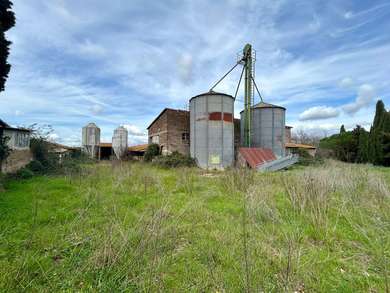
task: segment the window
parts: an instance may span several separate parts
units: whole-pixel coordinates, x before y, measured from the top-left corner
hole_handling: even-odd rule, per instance
[[[152,136],[152,143],[157,144],[159,144],[159,137],[157,134],[156,136]]]
[[[182,142],[188,143],[190,139],[189,133],[185,132],[186,133],[182,133]]]
[[[15,141],[14,143],[15,147],[22,148],[27,148],[29,145],[29,134],[22,132],[16,132],[15,135]]]

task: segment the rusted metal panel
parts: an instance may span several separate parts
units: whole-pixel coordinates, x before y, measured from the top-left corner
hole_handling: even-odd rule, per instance
[[[212,112],[210,113],[209,114],[209,120],[212,121],[221,121],[222,119],[222,112]]]
[[[264,164],[264,163],[276,160],[276,156],[275,155],[271,149],[263,148],[247,148],[243,147],[239,149],[239,151],[240,155],[244,158],[251,168],[256,168],[260,165]]]
[[[227,122],[233,122],[233,115],[230,113],[224,113],[223,118],[224,121]]]

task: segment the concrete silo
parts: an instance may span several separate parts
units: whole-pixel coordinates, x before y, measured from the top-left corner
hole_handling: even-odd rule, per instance
[[[96,158],[98,157],[100,141],[100,128],[99,128],[93,123],[89,123],[89,124],[82,128],[82,145],[83,151],[87,153],[91,158]]]
[[[277,157],[281,157],[285,156],[285,115],[286,109],[283,107],[262,102],[261,102],[251,107],[251,127],[250,131],[251,143],[250,147],[271,148]],[[244,142],[244,126],[241,122],[241,142]],[[241,121],[244,121],[245,116],[245,112],[241,111]]]
[[[114,130],[114,133],[112,139],[112,147],[115,154],[118,159],[120,159],[124,157],[127,153],[128,147],[128,133],[127,129],[122,126],[121,126]]]
[[[223,169],[232,166],[234,161],[234,98],[226,94],[214,92],[208,92],[194,97],[190,99],[190,149],[191,157],[195,158],[199,167],[206,169]]]

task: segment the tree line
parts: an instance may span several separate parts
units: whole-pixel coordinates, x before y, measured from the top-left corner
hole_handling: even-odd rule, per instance
[[[320,148],[323,150],[330,150],[332,156],[342,161],[356,163],[371,163],[377,165],[390,166],[390,112],[386,110],[383,101],[379,100],[376,105],[376,110],[374,119],[370,131],[367,131],[362,127],[358,125],[351,131],[346,131],[344,125],[341,126],[340,133],[323,139],[320,142]]]

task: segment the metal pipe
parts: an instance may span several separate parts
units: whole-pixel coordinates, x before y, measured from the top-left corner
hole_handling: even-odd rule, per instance
[[[226,76],[229,75],[240,63],[241,62],[237,62],[223,77],[219,80],[214,85],[210,90],[211,92]]]

